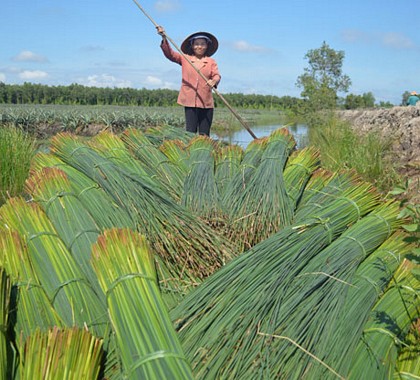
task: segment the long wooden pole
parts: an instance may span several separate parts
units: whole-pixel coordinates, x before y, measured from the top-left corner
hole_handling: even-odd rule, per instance
[[[250,134],[255,140],[257,137],[253,132],[249,126],[241,116],[236,112],[222,95],[215,87],[211,86],[213,91],[215,92],[227,107],[229,109],[242,125]],[[208,79],[204,75],[189,59],[181,50],[173,40],[165,33],[165,36],[171,43],[176,49],[186,60],[203,79],[208,83]],[[159,26],[148,14],[144,9],[138,2],[137,0],[133,0],[133,1],[146,17],[153,23],[155,27]]]

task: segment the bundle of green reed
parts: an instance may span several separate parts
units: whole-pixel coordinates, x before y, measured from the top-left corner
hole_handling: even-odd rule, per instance
[[[256,360],[267,338],[257,334],[261,323],[273,313],[273,306],[282,302],[289,287],[298,275],[302,273],[303,268],[349,226],[378,205],[378,195],[366,190],[366,186],[361,186],[357,189],[348,189],[337,196],[330,195],[322,208],[314,207],[304,220],[293,226],[286,227],[235,259],[210,277],[201,285],[187,296],[171,313],[172,320],[176,322],[181,341],[197,378],[218,378],[226,376],[236,376],[253,363],[261,363]],[[257,365],[254,375],[265,366],[262,363]],[[325,189],[325,193],[335,191],[335,189]]]
[[[267,143],[267,138],[254,139],[247,147],[245,151],[238,171],[234,175],[229,183],[226,184],[222,200],[225,209],[229,209],[234,200],[248,185],[250,179],[259,165],[261,160],[261,158]]]
[[[44,170],[49,167],[59,168],[65,172],[70,182],[71,191],[80,202],[84,209],[90,214],[101,231],[114,227],[134,229],[137,222],[131,218],[124,206],[119,206],[110,195],[105,192],[98,184],[81,172],[74,168],[66,164],[57,157],[52,155],[38,154],[34,159],[32,171],[34,173],[39,170]],[[182,293],[189,287],[174,280],[165,280],[174,278],[173,270],[168,270],[166,261],[156,255],[157,269],[164,288],[170,293],[175,291],[175,294]],[[168,303],[173,303],[177,302],[178,296],[172,297],[164,297]]]
[[[123,163],[127,170],[131,172],[136,175],[143,177],[150,177],[148,173],[144,167],[131,155],[126,146],[121,139],[117,136],[109,132],[105,131],[98,134],[88,141],[88,144],[108,158],[114,161]],[[157,187],[158,183],[155,184]]]
[[[54,309],[67,326],[76,325],[80,327],[88,326],[97,336],[105,336],[107,324],[106,307],[103,296],[98,295],[87,279],[77,262],[67,249],[51,222],[37,203],[28,203],[22,198],[12,198],[0,208],[0,231],[11,230],[18,231],[27,247],[28,257],[28,264],[33,272],[35,281],[42,287]]]
[[[412,248],[405,241],[406,235],[396,232],[358,266],[353,279],[349,284],[345,301],[338,317],[336,327],[328,337],[324,347],[334,347],[334,349],[324,349],[323,362],[333,363],[337,372],[347,377],[350,370],[351,360],[355,349],[362,336],[363,329],[375,304],[383,294],[398,267]],[[311,370],[311,378],[334,379],[336,376],[323,366],[314,366]]]
[[[138,130],[134,129],[127,129],[123,134],[121,138],[124,143],[134,156],[143,166],[149,177],[161,184],[168,194],[178,201],[181,197],[183,186],[183,181],[184,177],[181,170],[177,165],[170,161],[166,155],[155,145],[147,138],[145,134]]]
[[[368,198],[372,197],[373,192],[375,195],[374,197],[377,205],[379,201],[379,195],[370,184],[361,182],[360,177],[353,172],[347,171],[346,172],[330,174],[331,173],[317,173],[317,179],[311,184],[319,186],[319,188],[312,187],[307,195],[306,188],[304,192],[301,200],[298,204],[294,217],[294,221],[303,220],[316,209],[322,209],[325,203],[330,201],[333,198],[341,198],[346,201],[345,193],[349,192],[351,193],[356,192],[358,198],[363,198],[364,194],[361,188],[363,188]]]
[[[26,183],[26,190],[43,209],[45,213],[76,262],[80,265],[81,270],[98,297],[103,297],[96,275],[93,271],[90,262],[90,246],[94,243],[101,232],[97,224],[73,191],[70,182],[65,174],[62,170],[55,168],[45,168],[40,171],[32,174]]]
[[[228,210],[231,229],[231,238],[242,242],[243,246],[249,248],[261,241],[285,226],[290,224],[293,216],[294,205],[286,192],[283,176],[284,166],[295,144],[292,136],[287,129],[278,129],[269,136],[259,164],[243,190],[236,193],[231,200],[230,206]]]
[[[304,206],[309,199],[313,196],[317,194],[324,189],[325,186],[337,176],[337,173],[335,173],[319,168],[312,173],[299,200],[298,205],[300,207]]]
[[[145,134],[148,139],[156,146],[161,145],[164,141],[169,140],[179,140],[186,144],[196,135],[194,133],[188,132],[181,128],[166,125],[164,126],[159,126],[151,128],[146,129]]]
[[[413,322],[419,319],[420,314],[418,304],[420,282],[413,269],[419,269],[419,265],[405,259],[395,274],[383,297],[381,297],[374,307],[364,328],[363,334],[352,357],[348,379],[355,379],[367,378],[372,379],[390,379],[397,375],[403,378],[415,378],[419,373],[396,373],[396,363],[400,347],[408,348],[404,340]],[[409,357],[405,359],[409,362],[417,362],[418,358]]]
[[[11,295],[12,285],[11,281],[4,268],[0,266],[0,324],[1,328],[0,337],[0,378],[5,379],[12,378],[13,362],[13,354],[9,339],[10,334],[9,329],[9,318]]]
[[[283,173],[285,190],[295,207],[296,207],[300,200],[302,195],[306,189],[307,184],[316,169],[318,169],[320,164],[319,157],[319,153],[314,147],[307,147],[303,149],[293,152],[289,158]]]
[[[14,325],[13,327],[15,335],[20,335],[25,338],[38,328],[44,331],[54,326],[64,326],[63,322],[51,304],[50,300],[45,292],[32,267],[27,246],[17,231],[8,228],[4,230],[0,229],[0,262],[10,276],[13,283],[13,287],[15,295],[12,301],[12,308],[14,311]]]
[[[18,378],[21,380],[87,380],[98,379],[101,369],[101,364],[104,353],[102,349],[102,341],[94,337],[86,330],[77,328],[61,329],[55,327],[47,332],[38,330],[25,340],[21,339],[19,350],[20,352],[20,362],[17,371]]]
[[[184,183],[184,187],[181,202],[183,206],[195,214],[207,220],[213,220],[221,216],[221,207],[219,194],[215,179],[214,170],[214,146],[212,141],[209,137],[199,135],[192,140],[187,148],[189,152],[189,159],[190,169]]]
[[[93,180],[112,197],[119,207],[125,209],[136,223],[138,231],[145,235],[152,245],[153,250],[159,255],[171,272],[171,278],[163,280],[178,288],[181,281],[193,285],[219,268],[232,257],[233,248],[231,243],[213,231],[206,224],[177,204],[166,194],[150,186],[150,182],[129,174],[122,165],[117,165],[87,146],[76,140],[70,135],[62,134],[55,137],[52,141],[52,150],[61,159]]]
[[[191,369],[183,354],[182,349],[172,325],[160,295],[152,255],[144,237],[130,230],[119,230],[115,229],[106,231],[100,237],[92,249],[92,262],[97,274],[103,290],[107,295],[107,301],[110,318],[116,337],[123,367],[125,377],[135,379],[192,379]]]
[[[80,201],[87,212],[91,215],[95,222],[101,230],[115,227],[122,228],[135,228],[135,223],[126,211],[114,201],[112,197],[105,192],[97,183],[76,169],[66,164],[56,156],[50,154],[38,153],[32,161],[32,172],[38,171],[48,167],[55,167],[65,172],[69,180],[72,191]]]
[[[420,374],[420,341],[419,337],[420,325],[420,318],[417,318],[412,324],[408,333],[404,340],[404,344],[400,350],[398,358],[396,365],[397,367],[395,373],[397,375],[401,378],[414,378]]]
[[[311,376],[319,370],[318,366],[334,368],[330,376],[336,375],[338,363],[331,361],[325,362],[325,358],[331,358],[331,337],[341,325],[354,322],[347,320],[348,315],[341,313],[358,265],[392,234],[400,223],[397,219],[398,209],[397,204],[384,204],[360,220],[346,231],[336,240],[317,255],[303,267],[299,275],[289,284],[279,283],[280,287],[288,286],[281,301],[277,297],[271,312],[259,326],[261,334],[265,337],[265,345],[271,337],[270,344],[265,351],[260,353],[268,362],[264,363],[271,376],[282,372],[286,377],[295,376],[300,379],[306,374]],[[244,375],[254,370],[249,363],[252,357],[248,359],[248,367],[242,364]],[[338,347],[344,346],[351,340],[351,337],[340,337],[343,341]],[[273,286],[266,290],[266,296],[277,293]],[[366,310],[366,305],[361,305],[360,313],[368,314],[370,309]],[[288,337],[282,339],[277,336]],[[261,299],[265,298],[263,293]]]
[[[173,164],[180,169],[179,173],[181,177],[180,181],[183,183],[188,172],[189,168],[188,159],[188,152],[186,148],[187,145],[180,140],[166,140],[158,147],[165,155],[169,160]]]
[[[243,149],[237,145],[227,145],[229,146],[222,147],[216,151],[215,160],[215,175],[216,183],[218,187],[219,194],[223,197],[225,191],[228,184],[238,172],[239,172],[244,153]]]

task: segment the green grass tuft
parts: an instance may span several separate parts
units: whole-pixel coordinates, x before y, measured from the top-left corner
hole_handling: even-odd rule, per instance
[[[4,126],[0,128],[0,205],[4,203],[7,198],[20,194],[23,190],[25,181],[28,176],[30,167],[30,163],[35,151],[35,141],[22,131],[12,126]]]

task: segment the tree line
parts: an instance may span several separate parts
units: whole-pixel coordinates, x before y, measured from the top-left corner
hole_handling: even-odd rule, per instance
[[[51,86],[26,82],[22,84],[6,84],[0,81],[0,104],[45,104],[68,105],[108,105],[131,106],[176,106],[178,90],[162,89],[139,89],[129,88],[91,87],[78,84]],[[235,93],[227,93],[222,96],[234,107],[249,109],[295,110],[303,107],[308,99],[289,96],[283,96]],[[348,94],[345,98],[336,98],[338,108],[348,109],[363,108],[370,108],[375,106],[375,98],[371,92],[361,95]],[[215,107],[224,107],[224,103],[215,95]],[[321,103],[325,106],[324,96],[320,96]],[[379,106],[392,106],[392,104],[379,104]],[[307,95],[304,91],[302,95]]]
[[[68,105],[108,105],[131,106],[175,106],[177,101],[178,91],[167,89],[154,89],[114,88],[90,87],[77,84],[72,84],[68,86],[51,86],[26,82],[20,85],[15,84],[11,85],[0,82],[0,104],[45,104]],[[259,109],[277,109],[281,110],[290,109],[299,105],[300,99],[289,96],[280,97],[272,95],[265,95],[251,94],[247,95],[240,93],[231,93],[222,95],[232,106],[240,108]],[[215,95],[215,105],[224,107],[224,103]]]

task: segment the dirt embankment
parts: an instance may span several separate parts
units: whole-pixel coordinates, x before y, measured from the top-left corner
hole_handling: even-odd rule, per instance
[[[416,106],[400,106],[387,109],[349,110],[339,112],[340,117],[350,122],[355,131],[362,133],[376,131],[386,138],[390,138],[392,142],[393,152],[396,164],[401,168],[402,173],[416,182],[420,181],[420,103]]]

